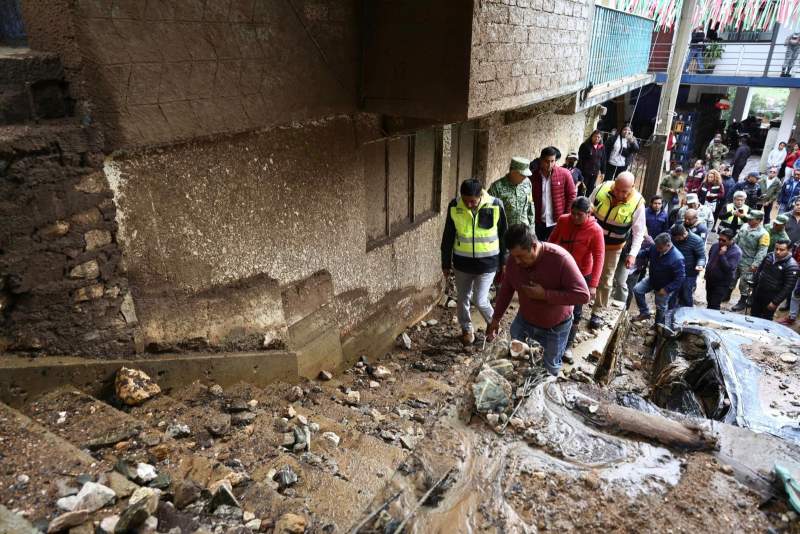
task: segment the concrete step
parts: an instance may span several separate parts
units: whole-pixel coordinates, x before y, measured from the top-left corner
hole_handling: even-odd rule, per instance
[[[117,492],[119,504],[136,489],[136,485],[116,473],[108,473],[109,467],[47,429],[42,425],[20,412],[0,402],[0,426],[3,430],[0,436],[0,502],[11,509],[23,512],[30,522],[47,521],[58,515],[55,503],[58,498],[58,482],[60,478],[72,480],[81,475],[89,476],[94,480],[102,479]],[[20,478],[24,474],[28,482],[22,483]]]
[[[96,450],[108,447],[137,436],[145,426],[142,422],[104,402],[70,387],[65,387],[47,394],[31,403],[25,408],[25,412],[59,436],[83,449]]]

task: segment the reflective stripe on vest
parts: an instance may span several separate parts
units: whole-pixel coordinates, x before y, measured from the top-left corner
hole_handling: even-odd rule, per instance
[[[465,205],[460,196],[456,205],[450,209],[450,216],[454,223],[456,231],[456,237],[453,249],[453,254],[458,256],[472,258],[485,258],[499,255],[500,249],[498,230],[497,226],[500,218],[500,207],[494,204],[494,198],[484,191],[478,208],[475,213]],[[490,224],[489,228],[484,227]]]
[[[720,220],[720,224],[726,227],[730,228],[734,228],[734,218],[738,219],[738,226],[741,226],[744,222],[743,218],[735,216],[736,207],[734,203],[729,203],[726,207],[725,213],[721,216]],[[743,204],[741,208],[744,212],[746,216],[749,213],[750,209],[748,205]]]
[[[603,229],[606,245],[613,245],[623,244],[630,233],[633,222],[633,217],[643,200],[641,195],[635,191],[624,203],[612,205],[613,201],[610,191],[613,186],[614,181],[608,181],[602,185],[595,196],[594,205],[595,216],[598,222]]]

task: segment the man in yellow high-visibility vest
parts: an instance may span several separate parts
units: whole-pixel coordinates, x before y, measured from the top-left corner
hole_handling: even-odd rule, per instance
[[[488,194],[477,179],[464,180],[460,187],[460,196],[449,203],[441,245],[442,270],[446,279],[454,269],[457,292],[457,316],[462,330],[461,341],[465,344],[473,344],[475,337],[470,312],[470,300],[474,302],[487,324],[491,321],[493,309],[489,301],[489,290],[496,275],[502,273],[505,263],[506,250],[504,243],[504,235],[507,229],[506,215],[502,201]]]

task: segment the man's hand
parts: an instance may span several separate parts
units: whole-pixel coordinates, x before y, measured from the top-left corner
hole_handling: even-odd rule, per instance
[[[443,268],[442,270],[443,276],[445,279],[446,280],[448,279],[451,273],[451,269]]]
[[[658,295],[664,297],[662,296],[667,296],[668,293],[667,292],[665,288],[663,288],[657,291],[657,293]]]
[[[626,269],[630,269],[634,267],[635,265],[635,256],[631,255],[627,255],[625,262],[625,265]]]
[[[534,300],[545,300],[545,289],[541,285],[534,283],[527,285],[522,287],[522,293],[527,297]]]
[[[704,270],[704,266],[697,265],[695,268],[696,271],[698,272],[702,272]]]
[[[597,287],[589,287],[590,297],[592,299],[594,299],[596,296]]]
[[[777,305],[775,303],[771,302],[770,302],[767,307],[769,311],[774,311],[777,309]]]
[[[724,254],[727,252],[728,248],[728,246],[721,246],[719,249],[719,254]]]
[[[496,338],[499,328],[499,322],[494,320],[487,326],[486,337],[487,341],[492,341]]]

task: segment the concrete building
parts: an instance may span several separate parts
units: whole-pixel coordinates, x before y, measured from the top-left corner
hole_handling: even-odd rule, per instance
[[[488,184],[504,174],[511,155],[533,156],[547,144],[574,151],[584,138],[592,104],[649,82],[646,62],[608,81],[585,100],[590,56],[601,52],[589,45],[596,7],[586,0],[416,2],[412,0],[236,0],[31,2],[23,0],[19,14],[29,49],[6,49],[0,63],[4,86],[1,102],[23,102],[25,110],[3,116],[0,138],[0,212],[4,220],[0,259],[0,351],[109,356],[149,352],[286,350],[294,356],[297,374],[310,376],[362,355],[379,357],[402,330],[434,305],[442,290],[438,243],[447,205],[461,180],[474,175]]]

